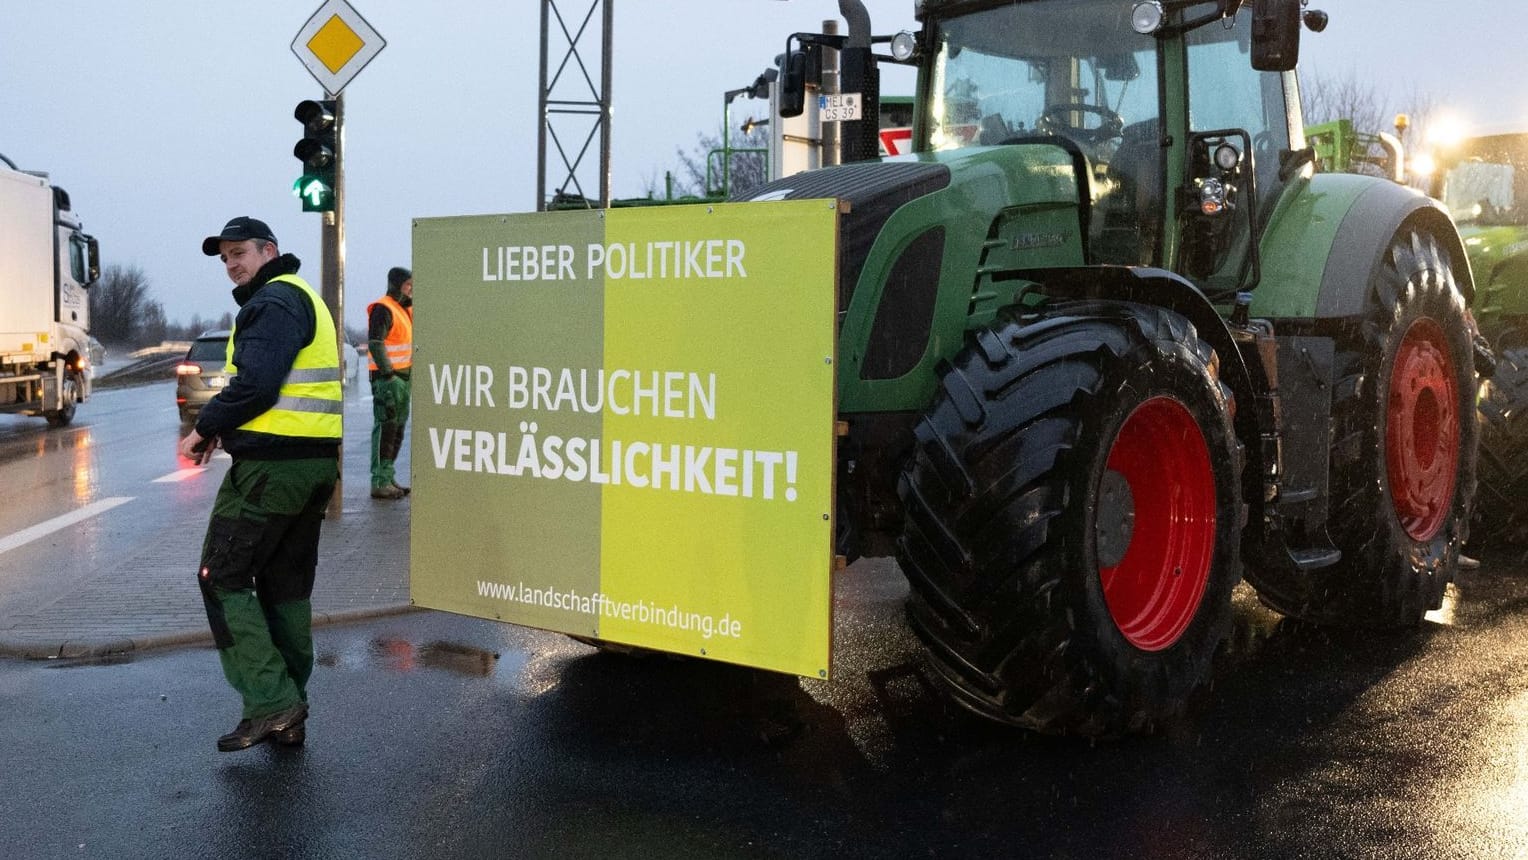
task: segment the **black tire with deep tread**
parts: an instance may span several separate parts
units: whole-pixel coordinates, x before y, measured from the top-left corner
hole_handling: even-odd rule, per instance
[[[1505,349],[1498,354],[1495,372],[1484,388],[1478,407],[1481,428],[1479,466],[1479,484],[1475,505],[1476,520],[1471,532],[1470,545],[1528,547],[1528,508],[1523,503],[1528,497],[1528,347],[1517,346]]]
[[[1343,559],[1336,565],[1314,571],[1299,605],[1281,605],[1276,595],[1262,595],[1277,610],[1312,622],[1360,627],[1400,627],[1418,624],[1426,612],[1440,606],[1446,587],[1457,571],[1459,551],[1467,536],[1471,502],[1475,492],[1478,429],[1475,414],[1476,377],[1465,302],[1455,280],[1452,261],[1446,248],[1428,233],[1404,228],[1392,241],[1380,267],[1370,276],[1363,314],[1337,342],[1333,412],[1335,434],[1331,463],[1331,511],[1327,530]],[[1425,317],[1438,324],[1446,338],[1458,389],[1459,453],[1451,505],[1441,526],[1429,540],[1416,540],[1406,533],[1396,514],[1386,467],[1387,410],[1391,375],[1402,339],[1410,326]]]
[[[914,454],[898,485],[907,513],[897,557],[910,582],[909,620],[925,646],[934,674],[956,701],[987,718],[1048,733],[1106,736],[1145,731],[1178,715],[1205,678],[1230,618],[1230,593],[1239,578],[1242,452],[1231,425],[1228,388],[1218,379],[1216,356],[1185,318],[1168,310],[1118,302],[1081,302],[1056,305],[1044,318],[983,329],[943,372],[941,392],[917,428]],[[1215,548],[1202,600],[1182,636],[1159,652],[1139,650],[1124,638],[1104,601],[1094,538],[1094,508],[1108,453],[1119,430],[1136,405],[1165,394],[1187,408],[1205,438],[1215,490]]]

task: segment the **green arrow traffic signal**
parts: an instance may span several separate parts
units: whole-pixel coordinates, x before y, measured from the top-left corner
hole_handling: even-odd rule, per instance
[[[293,194],[301,198],[303,212],[317,212],[334,211],[334,193],[332,187],[325,182],[323,176],[303,175],[294,182],[293,189]]]

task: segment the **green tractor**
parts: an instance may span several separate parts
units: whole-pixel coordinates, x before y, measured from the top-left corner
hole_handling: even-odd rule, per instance
[[[1305,133],[1308,143],[1315,151],[1315,161],[1319,172],[1334,172],[1377,173],[1400,183],[1405,183],[1408,179],[1403,147],[1399,137],[1385,132],[1373,133],[1358,131],[1351,119],[1340,119],[1306,126]],[[1396,121],[1398,131],[1409,125],[1409,118],[1401,113]]]
[[[1496,352],[1496,369],[1483,385],[1479,402],[1481,423],[1480,492],[1476,532],[1490,542],[1520,546],[1528,545],[1528,511],[1522,510],[1522,500],[1528,497],[1528,133],[1503,133],[1468,138],[1435,151],[1428,192],[1443,203],[1459,225],[1472,268],[1480,282],[1473,309],[1481,331]]]
[[[1476,376],[1468,309],[1474,290],[1464,244],[1444,208],[1423,194],[1377,177],[1315,173],[1303,131],[1294,70],[1302,25],[1319,32],[1327,18],[1296,0],[920,0],[919,32],[874,38],[859,0],[841,0],[849,35],[794,34],[787,43],[780,104],[789,112],[824,45],[839,50],[844,92],[861,92],[866,118],[843,126],[844,165],[775,180],[742,199],[837,198],[847,204],[839,225],[838,411],[845,430],[839,445],[837,552],[845,558],[894,554],[911,586],[907,613],[939,684],[963,706],[996,721],[1051,733],[1110,735],[1149,730],[1180,713],[1205,680],[1230,620],[1232,591],[1243,578],[1278,612],[1312,622],[1380,628],[1413,626],[1441,603],[1466,539],[1476,481]],[[918,73],[911,156],[875,159],[876,62],[915,63]]]

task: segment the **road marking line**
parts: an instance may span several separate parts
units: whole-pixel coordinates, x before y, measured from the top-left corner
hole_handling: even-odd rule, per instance
[[[175,482],[179,482],[198,475],[206,470],[202,467],[193,467],[184,469],[153,479],[152,483]]]
[[[0,539],[0,553],[4,553],[74,524],[90,518],[133,500],[134,497],[110,497],[14,533]]]
[[[179,482],[199,475],[208,470],[206,466],[200,467],[191,467],[168,474],[152,480],[153,483]],[[213,455],[212,460],[231,460],[230,456],[224,451],[220,449]]]

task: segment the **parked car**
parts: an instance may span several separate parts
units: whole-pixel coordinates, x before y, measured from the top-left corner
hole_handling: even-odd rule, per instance
[[[194,423],[202,407],[227,384],[229,377],[225,371],[227,343],[231,333],[227,330],[207,331],[194,340],[185,357],[176,367],[176,402],[182,424]]]

